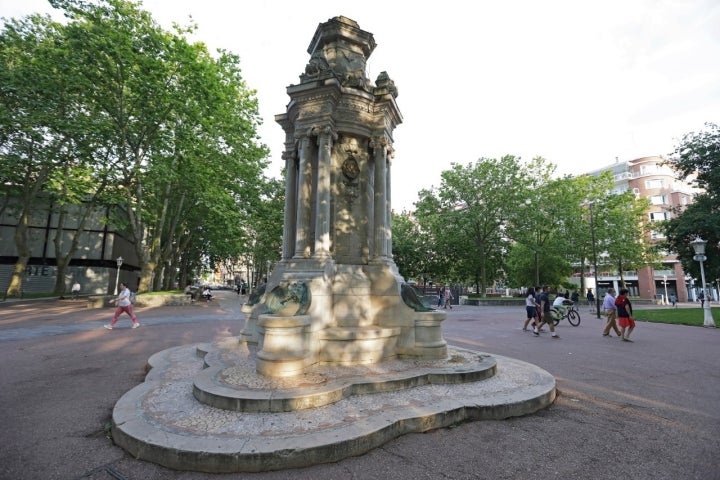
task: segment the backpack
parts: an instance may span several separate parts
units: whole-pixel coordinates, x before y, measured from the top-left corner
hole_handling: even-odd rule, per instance
[[[130,291],[129,296],[129,300],[131,304],[135,304],[136,298],[136,293],[131,291]]]

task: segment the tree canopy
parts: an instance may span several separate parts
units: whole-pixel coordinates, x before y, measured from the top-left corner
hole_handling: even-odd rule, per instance
[[[707,123],[705,131],[688,133],[682,139],[668,162],[679,174],[681,178],[689,181],[702,191],[695,198],[694,202],[686,207],[675,209],[673,218],[664,223],[664,232],[666,236],[665,246],[668,251],[677,253],[684,270],[696,278],[700,278],[699,263],[693,260],[694,251],[690,243],[699,236],[708,242],[706,249],[707,260],[705,264],[706,273],[710,279],[720,277],[720,127],[715,124]]]
[[[245,85],[237,55],[222,50],[211,56],[203,43],[191,43],[186,38],[196,27],[176,27],[174,32],[164,31],[138,3],[122,0],[104,0],[94,3],[77,0],[50,0],[53,6],[63,10],[68,21],[61,24],[40,16],[7,21],[0,35],[2,106],[0,117],[0,175],[6,185],[12,185],[11,196],[23,206],[22,211],[32,211],[36,199],[45,195],[52,197],[55,205],[111,205],[109,222],[133,242],[141,269],[140,291],[175,280],[175,272],[207,259],[227,255],[248,235],[251,207],[271,182],[263,176],[269,150],[258,139],[257,128],[261,122],[255,92]],[[22,228],[17,228],[16,242],[20,256],[16,270],[21,272],[29,256]],[[72,256],[72,246],[66,245],[65,250]],[[20,277],[10,288],[19,288]]]

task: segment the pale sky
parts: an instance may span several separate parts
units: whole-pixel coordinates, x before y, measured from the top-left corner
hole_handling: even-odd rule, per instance
[[[297,83],[310,56],[306,51],[318,24],[338,15],[347,16],[374,35],[377,46],[368,62],[368,76],[373,82],[381,71],[387,71],[399,90],[397,102],[405,121],[394,130],[395,152],[392,169],[393,209],[411,209],[419,190],[439,185],[439,174],[453,163],[467,164],[483,157],[496,158],[509,153],[527,160],[539,155],[558,165],[558,173],[581,174],[615,162],[653,155],[669,155],[684,134],[703,130],[705,122],[720,123],[720,3],[716,0],[546,0],[460,1],[324,0],[302,1],[145,0],[142,5],[168,30],[173,22],[185,24],[191,15],[200,28],[192,40],[204,42],[211,51],[221,47],[239,55],[244,79],[257,94],[264,123],[259,134],[271,150],[272,164],[268,176],[280,177],[284,133],[273,116],[284,112],[289,99],[285,87]],[[36,12],[51,13],[52,9],[45,0],[0,0],[0,17],[17,17]]]

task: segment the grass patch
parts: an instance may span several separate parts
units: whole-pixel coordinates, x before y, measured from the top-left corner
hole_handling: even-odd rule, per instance
[[[637,320],[658,323],[663,323],[694,326],[703,326],[704,322],[704,316],[703,309],[698,306],[698,308],[677,308],[655,309],[633,309],[633,317]],[[711,314],[717,326],[717,319],[720,318],[720,307],[711,307]]]
[[[166,290],[164,291],[159,291],[147,292],[137,295],[146,296],[169,295],[180,295],[184,294],[184,290]]]

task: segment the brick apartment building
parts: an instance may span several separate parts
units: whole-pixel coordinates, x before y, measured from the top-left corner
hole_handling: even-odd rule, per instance
[[[650,224],[668,219],[672,214],[669,209],[676,206],[685,206],[691,203],[697,191],[687,183],[678,180],[670,166],[663,164],[664,158],[657,156],[650,156],[627,161],[619,161],[587,173],[596,176],[609,170],[613,173],[616,192],[632,191],[637,197],[649,199],[651,205],[647,212]],[[697,292],[693,280],[686,276],[676,255],[670,252],[662,260],[663,266],[659,269],[647,267],[634,271],[625,271],[623,277],[631,295],[646,299],[659,300],[675,294],[680,302],[695,301]],[[620,287],[620,273],[598,265],[598,283],[595,290],[602,296],[607,289],[613,286],[617,291]],[[651,229],[649,233],[651,241],[658,241],[664,239],[661,232]],[[587,279],[592,283],[595,279],[589,278]]]

